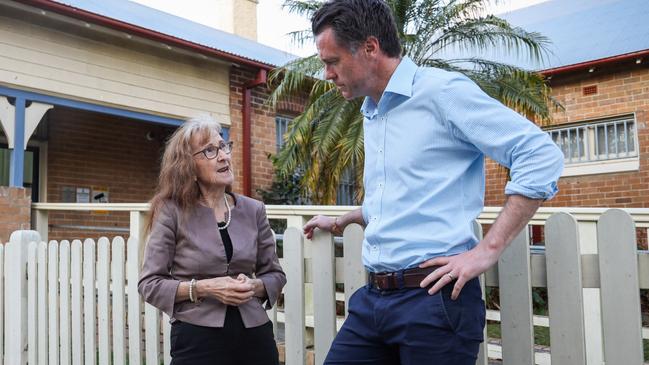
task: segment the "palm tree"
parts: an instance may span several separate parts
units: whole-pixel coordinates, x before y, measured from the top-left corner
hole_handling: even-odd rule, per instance
[[[550,97],[550,89],[541,75],[504,63],[476,57],[471,55],[499,51],[520,56],[521,52],[532,62],[541,62],[547,54],[548,39],[541,35],[511,26],[507,21],[492,15],[483,15],[489,0],[386,0],[393,11],[404,51],[416,64],[463,72],[480,86],[484,91],[504,104],[541,124],[549,122],[551,108],[561,106]],[[333,84],[323,79],[323,65],[315,54],[295,61],[270,72],[269,83],[273,89],[268,102],[274,106],[281,101],[295,96],[308,95],[304,112],[293,120],[289,126],[284,147],[274,159],[275,168],[282,174],[291,175],[297,170],[302,172],[302,187],[316,204],[333,204],[336,198],[336,188],[343,171],[351,166],[362,166],[364,159],[362,117],[360,112],[361,98],[349,101],[345,100]],[[283,8],[310,18],[322,2],[317,0],[285,0]],[[311,30],[292,32],[293,41],[299,43],[313,40]],[[362,169],[355,168],[356,186],[362,186]],[[357,200],[361,199],[363,192],[359,191]]]

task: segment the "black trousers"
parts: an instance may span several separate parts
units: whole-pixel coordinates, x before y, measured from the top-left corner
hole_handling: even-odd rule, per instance
[[[232,306],[228,306],[225,319],[224,327],[220,328],[199,326],[184,322],[176,321],[172,324],[170,340],[171,346],[171,365],[257,365],[279,365],[279,357],[273,334],[272,325],[270,321],[263,325],[252,328],[245,328],[238,309]]]

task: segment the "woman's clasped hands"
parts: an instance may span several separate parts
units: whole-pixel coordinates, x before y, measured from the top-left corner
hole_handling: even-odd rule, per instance
[[[199,280],[196,285],[197,293],[199,298],[210,297],[217,299],[227,305],[238,306],[250,300],[255,294],[255,285],[254,281],[243,274],[239,274],[236,279],[228,276]]]

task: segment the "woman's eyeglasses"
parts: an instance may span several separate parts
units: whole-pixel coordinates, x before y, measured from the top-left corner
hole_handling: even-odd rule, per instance
[[[221,150],[225,153],[229,155],[232,151],[233,142],[231,140],[230,142],[224,143],[219,144],[219,146],[210,145],[203,149],[193,154],[194,157],[200,153],[203,153],[206,158],[210,160],[216,158]]]

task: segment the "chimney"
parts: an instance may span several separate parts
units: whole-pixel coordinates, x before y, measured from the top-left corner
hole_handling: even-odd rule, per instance
[[[258,0],[216,0],[217,6],[217,10],[218,28],[225,31],[257,42],[257,8]]]

